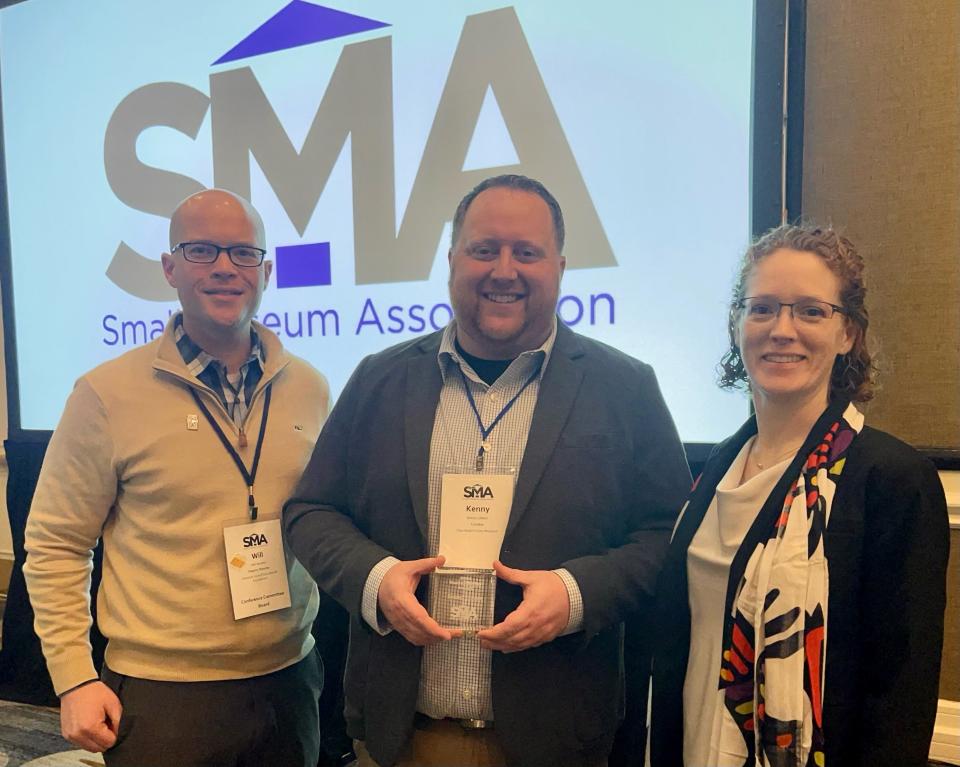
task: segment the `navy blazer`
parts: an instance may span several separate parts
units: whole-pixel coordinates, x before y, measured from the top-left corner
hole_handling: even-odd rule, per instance
[[[650,367],[606,345],[579,336],[560,324],[552,354],[543,375],[500,559],[509,566],[526,569],[568,568],[584,596],[583,630],[521,653],[493,653],[492,692],[497,734],[511,765],[552,767],[607,755],[623,710],[622,623],[651,597],[673,523],[690,483],[684,452]],[[372,355],[360,363],[328,419],[295,496],[285,507],[284,526],[291,548],[320,586],[351,613],[351,633],[345,680],[345,716],[349,735],[361,739],[378,763],[395,763],[412,733],[420,674],[421,651],[396,632],[381,637],[361,619],[362,591],[370,570],[388,554],[406,561],[427,556],[427,473],[431,435],[442,382],[437,356],[442,333],[435,333]],[[522,601],[521,588],[498,581],[494,618],[499,622]]]

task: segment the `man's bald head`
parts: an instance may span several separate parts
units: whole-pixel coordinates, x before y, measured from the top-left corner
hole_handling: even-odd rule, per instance
[[[230,191],[216,188],[201,191],[189,196],[180,203],[171,216],[169,230],[170,246],[171,250],[186,239],[185,232],[197,231],[198,225],[216,228],[218,221],[235,219],[239,215],[245,216],[251,225],[256,238],[255,242],[247,243],[265,249],[265,231],[262,219],[254,207],[244,198]]]
[[[211,189],[193,194],[177,206],[170,221],[170,252],[161,255],[162,268],[168,283],[177,290],[183,312],[183,326],[188,335],[206,351],[228,365],[241,363],[250,346],[250,323],[256,312],[272,271],[272,262],[265,259],[257,266],[234,262],[229,250],[239,246],[266,251],[264,228],[261,217],[248,201],[227,190]],[[184,246],[189,243],[202,243],[216,246],[218,251],[213,261],[188,260]]]

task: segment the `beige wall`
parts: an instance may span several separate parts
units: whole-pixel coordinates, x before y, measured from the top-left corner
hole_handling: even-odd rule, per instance
[[[960,86],[960,3],[955,0],[808,0],[807,17],[803,191],[803,215],[815,221],[831,221],[846,232],[863,253],[869,268],[871,327],[881,344],[882,390],[868,412],[869,421],[917,445],[960,448]]]
[[[867,261],[872,331],[880,341],[881,391],[867,413],[869,422],[917,445],[960,448],[960,3],[955,0],[808,0],[807,11],[802,214],[810,220],[835,223],[857,244]],[[940,697],[960,701],[960,529],[951,529],[949,600]],[[955,526],[960,515],[960,483],[955,472],[945,477]]]

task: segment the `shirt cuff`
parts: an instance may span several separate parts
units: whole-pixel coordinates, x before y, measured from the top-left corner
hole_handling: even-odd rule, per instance
[[[560,635],[566,635],[574,633],[582,629],[583,619],[583,605],[582,596],[578,585],[572,574],[565,567],[551,571],[558,575],[562,580],[567,591],[569,602],[569,616],[567,625]]]
[[[389,634],[393,629],[386,621],[382,620],[378,608],[378,594],[381,583],[388,570],[401,561],[395,557],[389,556],[383,559],[372,568],[366,580],[362,596],[361,613],[363,619],[372,629],[382,636]]]
[[[94,677],[78,684],[68,689],[58,693],[58,697],[62,698],[63,696],[76,690],[82,687],[86,686],[95,682],[102,681],[98,678]]]

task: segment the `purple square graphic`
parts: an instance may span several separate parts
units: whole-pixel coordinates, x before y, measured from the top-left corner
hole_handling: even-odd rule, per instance
[[[322,286],[331,284],[331,259],[329,242],[285,246],[276,247],[276,279],[278,288]]]

